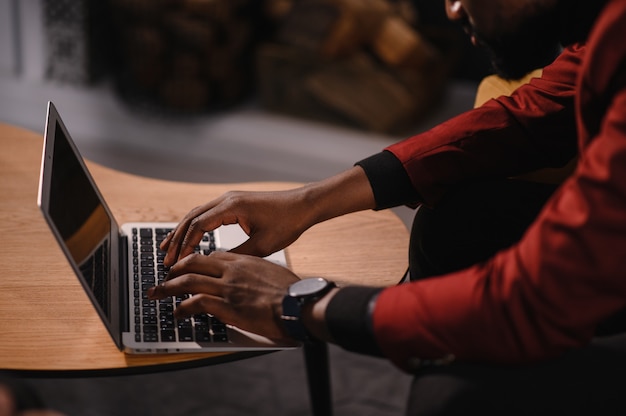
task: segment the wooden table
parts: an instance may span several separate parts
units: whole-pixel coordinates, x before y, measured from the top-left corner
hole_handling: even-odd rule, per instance
[[[41,134],[0,123],[0,271],[0,369],[15,371],[25,374],[58,375],[109,375],[186,368],[223,362],[249,357],[250,353],[193,353],[158,355],[131,355],[120,352],[109,336],[48,228],[36,203],[43,141]],[[300,276],[322,276],[341,284],[360,284],[376,286],[394,285],[400,281],[407,267],[408,232],[403,222],[390,211],[367,211],[338,218],[313,227],[286,250],[290,268]],[[199,184],[165,181],[131,175],[88,162],[88,166],[119,223],[130,221],[178,221],[188,210],[229,190],[274,190],[291,188],[300,184],[275,182],[226,184]],[[145,201],[153,201],[149,208],[145,208]]]

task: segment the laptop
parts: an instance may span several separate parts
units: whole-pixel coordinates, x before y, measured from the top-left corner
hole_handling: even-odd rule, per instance
[[[139,222],[118,225],[53,103],[48,102],[38,197],[38,204],[50,228],[92,303],[118,348],[127,353],[164,353],[280,350],[294,348],[297,344],[278,344],[272,340],[225,324],[208,314],[196,315],[188,319],[178,320],[173,317],[173,311],[185,297],[174,297],[158,301],[148,299],[144,291],[163,280],[167,272],[163,262],[164,253],[158,246],[167,233],[175,227],[176,223],[153,223]],[[205,234],[203,240],[196,250],[205,255],[215,250],[226,250],[236,247],[248,237],[238,225],[227,225]],[[286,266],[286,253],[282,250],[267,257],[271,261]],[[146,201],[154,205],[158,201]]]

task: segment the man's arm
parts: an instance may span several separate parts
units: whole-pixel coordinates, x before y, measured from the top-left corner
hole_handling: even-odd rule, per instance
[[[518,244],[495,255],[492,259],[459,272],[385,289],[377,297],[372,320],[374,337],[383,354],[401,368],[413,372],[417,363],[454,357],[465,361],[518,364],[550,358],[587,343],[600,322],[626,306],[626,280],[622,278],[626,265],[626,145],[626,79],[621,68],[615,69],[617,75],[609,78],[607,66],[622,45],[604,49],[609,57],[598,56],[586,62],[590,67],[586,80],[595,84],[583,86],[585,93],[598,95],[595,101],[586,103],[587,118],[578,125],[588,137],[583,144],[576,171],[557,192]],[[327,302],[327,308],[331,308],[341,291]],[[599,103],[608,103],[601,113],[597,112]],[[327,327],[332,328],[333,322],[327,321]],[[323,316],[320,310],[314,316]]]
[[[567,50],[552,67],[546,69],[545,79],[537,80],[512,96],[493,100],[480,109],[469,112],[431,131],[414,137],[390,147],[380,154],[359,162],[367,174],[375,195],[378,209],[404,202],[436,201],[448,186],[460,181],[488,175],[483,171],[490,169],[504,176],[567,161],[571,156],[571,149],[575,148],[574,85],[584,48],[574,47]],[[445,321],[425,328],[420,321],[436,320],[427,309],[422,308],[416,300],[423,298],[425,303],[445,316],[441,309],[482,305],[482,298],[466,285],[479,284],[480,280],[493,281],[489,273],[503,273],[482,268],[465,271],[456,276],[449,276],[439,282],[428,282],[423,285],[444,285],[445,289],[423,291],[402,286],[384,291],[379,295],[384,299],[375,313],[379,320],[378,328],[370,315],[373,310],[364,307],[378,298],[379,290],[350,288],[333,291],[305,312],[305,321],[312,332],[320,338],[338,343],[349,349],[364,352],[372,352],[389,337],[399,343],[400,338],[406,340],[416,333],[421,343],[385,346],[385,353],[401,366],[405,366],[407,357],[411,352],[423,358],[440,359],[455,351],[449,348],[433,348],[438,332],[459,331],[459,345],[474,330],[458,328],[447,328]],[[516,360],[533,353],[518,346],[509,350]],[[462,166],[478,162],[478,166],[470,169],[472,176],[466,176]],[[358,307],[350,309],[337,307],[345,303],[350,298]],[[481,359],[500,359],[492,351]],[[344,336],[352,328],[360,328],[362,332]],[[474,339],[493,342],[487,334]],[[474,353],[465,351],[458,355],[463,358]],[[512,163],[506,156],[511,154],[515,156]],[[415,190],[424,190],[425,199]],[[492,157],[492,161],[479,163],[483,159]],[[539,106],[549,111],[536,112]],[[407,354],[399,359],[399,350]],[[436,190],[429,184],[438,182]],[[434,160],[438,161],[443,166],[434,165]],[[360,342],[350,342],[351,338]],[[486,128],[492,122],[492,128]]]
[[[164,263],[169,266],[192,253],[202,237],[204,233],[226,224],[239,224],[250,238],[231,251],[238,253],[255,255],[263,257],[286,247],[293,242],[306,230],[317,223],[352,212],[375,208],[376,204],[370,183],[362,168],[356,165],[348,170],[329,178],[290,190],[277,192],[230,192],[192,210],[181,220],[174,231],[168,235],[161,245],[161,249],[168,251]]]
[[[544,69],[542,76],[519,88],[509,97],[505,96],[491,100],[479,107],[462,114],[427,131],[390,146],[383,152],[360,162],[372,184],[378,207],[384,207],[419,202],[432,206],[443,196],[448,188],[464,182],[489,178],[514,176],[541,168],[564,166],[576,153],[576,127],[574,109],[575,84],[585,47],[577,45],[567,48],[553,63]],[[389,161],[390,153],[396,160],[395,164]]]

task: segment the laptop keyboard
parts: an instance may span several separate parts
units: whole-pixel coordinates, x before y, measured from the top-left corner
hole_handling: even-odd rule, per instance
[[[165,252],[158,247],[172,229],[164,228],[133,228],[132,233],[133,283],[134,311],[134,333],[136,342],[198,342],[205,343],[214,342],[223,343],[228,342],[226,325],[210,314],[203,314],[184,319],[175,319],[173,314],[176,307],[191,295],[170,297],[160,300],[152,300],[147,298],[146,292],[150,287],[162,283],[166,276],[168,269],[163,263]],[[213,232],[205,233],[200,245],[196,247],[196,251],[207,255],[216,249]]]

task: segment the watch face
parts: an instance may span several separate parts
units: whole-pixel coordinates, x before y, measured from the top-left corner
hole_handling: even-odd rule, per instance
[[[299,281],[291,285],[289,289],[289,295],[293,297],[305,297],[317,294],[327,288],[329,284],[329,282],[322,278],[307,278]]]

